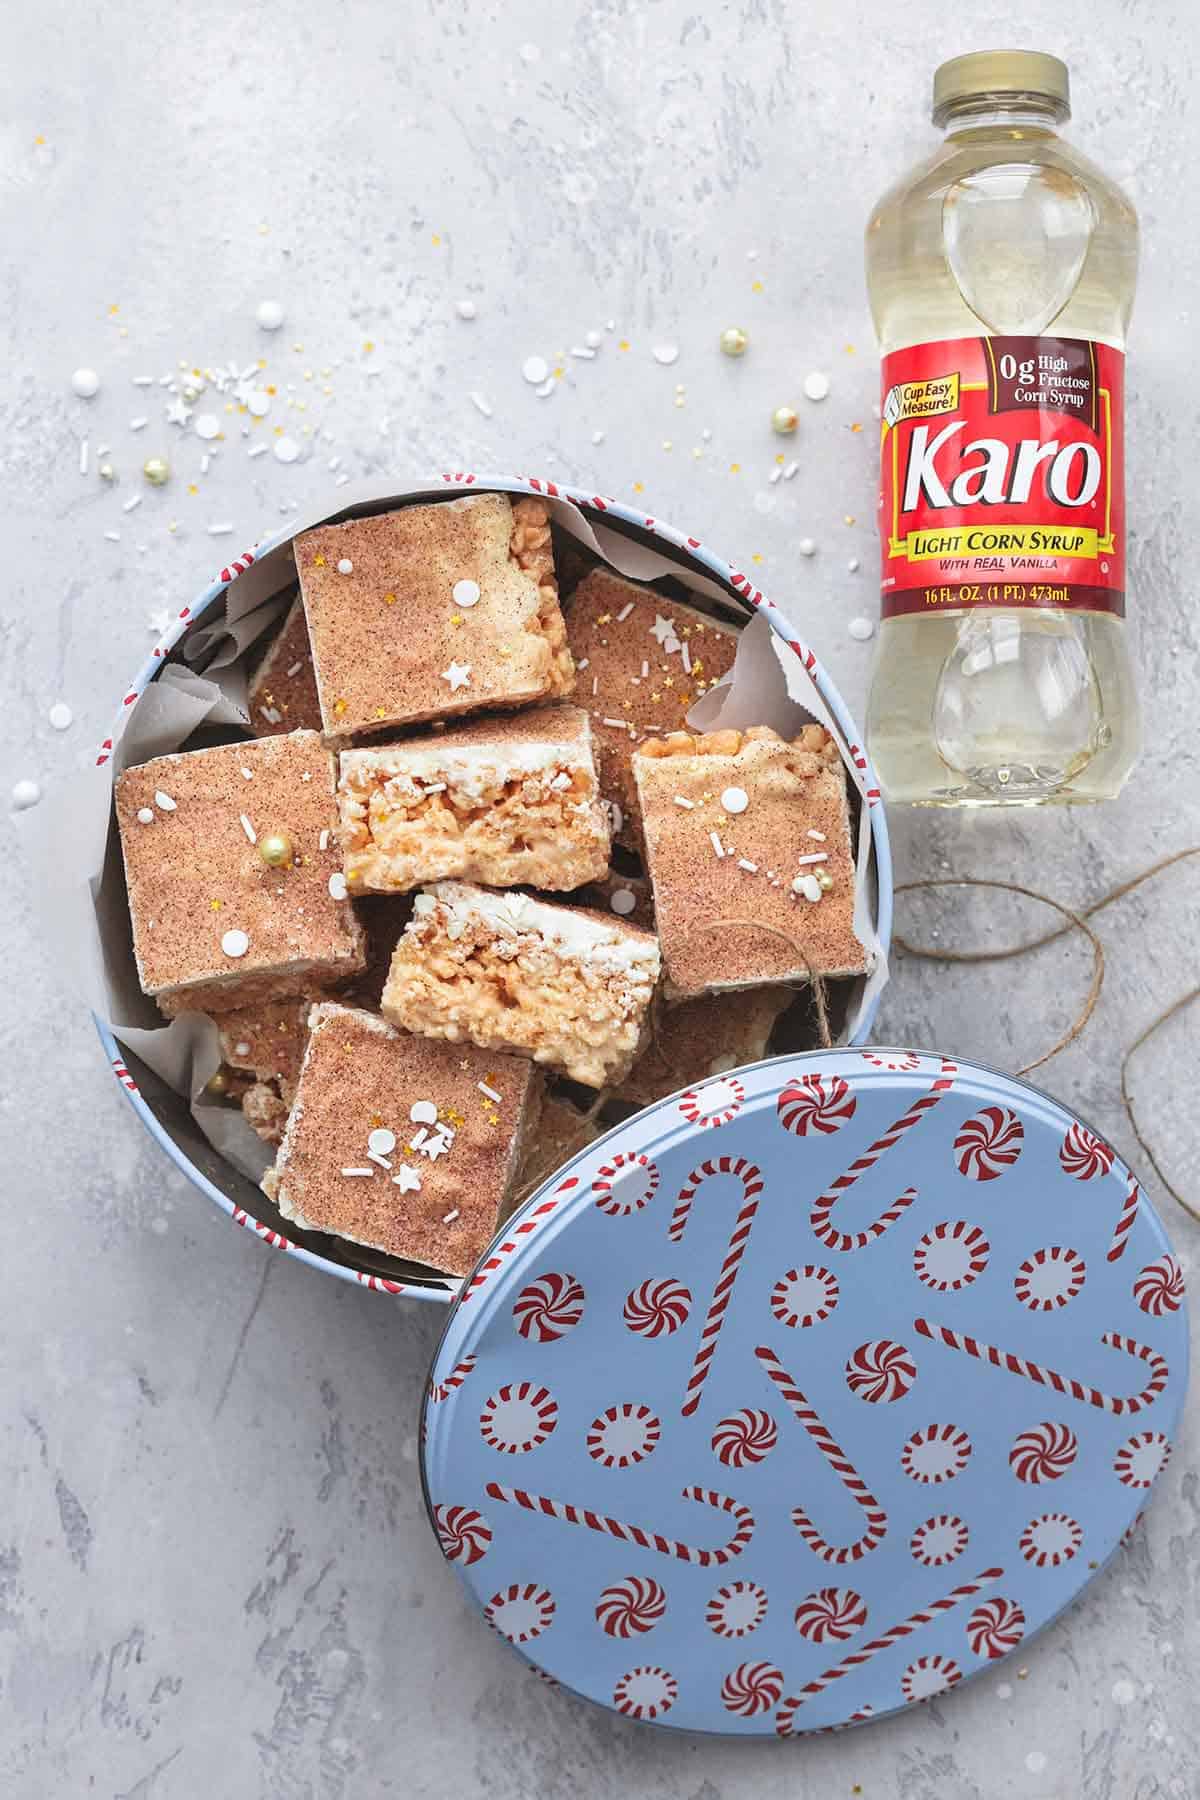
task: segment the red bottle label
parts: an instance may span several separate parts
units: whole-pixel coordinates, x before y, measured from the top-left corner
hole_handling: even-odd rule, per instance
[[[1124,616],[1123,353],[1090,340],[1048,337],[990,336],[923,343],[886,355],[882,362],[880,522],[883,618],[980,607],[1073,609]]]

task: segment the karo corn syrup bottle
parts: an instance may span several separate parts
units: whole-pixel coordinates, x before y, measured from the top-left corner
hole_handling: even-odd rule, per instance
[[[1057,135],[1069,112],[1067,67],[1052,55],[1007,51],[959,56],[934,74],[933,121],[946,132],[943,146],[884,195],[866,233],[867,278],[882,360],[880,528],[882,553],[881,627],[868,714],[869,746],[886,795],[894,801],[967,806],[1104,799],[1118,794],[1139,753],[1139,716],[1126,636],[1123,459],[1124,339],[1134,291],[1138,245],[1136,212],[1115,185]]]

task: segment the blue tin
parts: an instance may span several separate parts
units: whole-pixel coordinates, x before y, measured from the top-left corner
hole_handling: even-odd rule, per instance
[[[832,680],[784,613],[733,563],[669,523],[606,496],[532,477],[457,472],[442,475],[372,501],[378,507],[429,500],[475,489],[539,495],[573,504],[593,525],[615,525],[676,559],[684,576],[688,569],[717,580],[748,613],[760,612],[799,655],[846,739],[867,786],[875,887],[876,929],[885,950],[890,942],[893,906],[893,876],[886,820],[878,789],[858,739],[858,729]],[[106,1021],[95,1018],[101,1045],[125,1096],[153,1138],[198,1190],[236,1223],[252,1231],[261,1241],[323,1272],[376,1291],[447,1305],[454,1299],[458,1284],[431,1277],[398,1279],[354,1265],[355,1246],[345,1245],[345,1260],[291,1240],[255,1185],[216,1155],[194,1123],[185,1102],[128,1058]],[[211,621],[233,581],[294,534],[289,524],[232,560],[172,622],[135,677],[123,699],[111,733],[99,747],[97,762],[108,762],[129,711],[188,632]],[[853,1039],[857,1044],[868,1040],[878,999],[865,1010]],[[342,516],[335,508],[328,519]]]
[[[984,1068],[917,1052],[851,1049],[761,1062],[658,1103],[583,1152],[523,1206],[474,1272],[451,1315],[433,1366],[422,1430],[426,1497],[443,1551],[486,1620],[537,1668],[576,1693],[632,1719],[705,1732],[791,1736],[879,1717],[942,1692],[1015,1652],[1072,1601],[1119,1546],[1167,1458],[1186,1388],[1187,1331],[1181,1274],[1160,1221],[1113,1149],[1042,1092]]]

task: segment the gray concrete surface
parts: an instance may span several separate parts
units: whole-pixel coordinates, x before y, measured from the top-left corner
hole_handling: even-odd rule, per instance
[[[409,5],[51,0],[6,9],[0,58],[0,446],[5,779],[74,780],[151,637],[148,614],[183,603],[229,553],[348,474],[496,465],[580,478],[645,502],[747,560],[796,617],[859,709],[870,659],[845,626],[875,608],[872,438],[873,362],[859,242],[870,199],[924,144],[927,77],[941,54],[1010,39],[1062,50],[1077,77],[1077,137],[1131,187],[1145,222],[1145,266],[1130,367],[1132,590],[1148,719],[1147,755],[1122,801],[1087,815],[893,819],[901,874],[999,874],[1082,902],[1160,853],[1200,839],[1195,730],[1198,410],[1192,297],[1200,272],[1190,185],[1199,157],[1192,9],[1094,0],[953,9],[847,0],[623,0]],[[1194,1800],[1200,1781],[1194,1670],[1199,1538],[1195,1432],[1189,1428],[1133,1548],[1023,1661],[939,1704],[841,1738],[753,1749],[632,1729],[545,1688],[470,1615],[426,1528],[418,1490],[414,1415],[440,1318],[312,1275],[228,1226],[142,1136],[38,931],[39,895],[6,856],[0,1156],[6,1174],[0,1320],[0,1791],[16,1800],[358,1800],[359,1796],[700,1800]],[[1132,1152],[1117,1085],[1121,1045],[1193,978],[1200,927],[1196,878],[1185,867],[1105,919],[1109,979],[1087,1036],[1040,1078]],[[1086,952],[1061,946],[989,975],[898,960],[881,1033],[1017,1067],[1058,1035],[1087,987]],[[272,416],[314,453],[291,466],[247,457],[235,426],[202,477],[200,440],[162,422],[162,395],[131,377],[261,355],[280,390]],[[1176,1180],[1200,1193],[1190,1029],[1184,1018],[1142,1056],[1136,1082],[1147,1124]],[[831,373],[831,399],[802,409],[795,480],[771,486],[769,414],[813,367]],[[571,347],[611,319],[602,350],[540,400],[521,378],[522,359]],[[943,941],[1034,924],[985,894],[942,907]],[[144,455],[166,450],[176,475],[127,515]],[[740,365],[716,354],[718,331],[743,322],[754,348]],[[268,294],[288,310],[274,339],[256,331],[253,309]],[[103,391],[86,406],[67,385],[79,363],[100,371]],[[121,479],[110,489],[93,472],[102,441]],[[906,901],[910,928],[939,924],[927,902]],[[77,722],[58,735],[46,710],[63,698]],[[666,340],[681,346],[672,369],[651,359]],[[1170,1216],[1186,1261],[1195,1229]]]

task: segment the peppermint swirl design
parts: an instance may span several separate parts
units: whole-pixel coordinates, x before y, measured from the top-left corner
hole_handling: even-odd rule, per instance
[[[969,1646],[974,1654],[994,1659],[1005,1655],[1020,1643],[1024,1635],[1026,1618],[1020,1604],[1006,1598],[996,1597],[982,1603],[973,1610],[967,1620],[966,1631]]]
[[[549,1590],[534,1583],[514,1584],[495,1593],[484,1609],[485,1620],[500,1634],[513,1644],[522,1644],[541,1635],[553,1621],[557,1605]]]
[[[625,1639],[650,1632],[665,1616],[667,1604],[666,1590],[655,1580],[641,1576],[631,1576],[602,1590],[595,1608],[595,1616],[607,1636]]]
[[[761,1463],[775,1447],[778,1439],[777,1425],[769,1413],[760,1410],[744,1409],[737,1413],[724,1418],[716,1425],[711,1440],[712,1448],[719,1461],[732,1468],[739,1469]]]
[[[771,1710],[779,1701],[782,1695],[784,1680],[782,1671],[768,1661],[742,1663],[732,1670],[724,1677],[721,1686],[721,1699],[726,1710],[733,1714],[749,1718]]]
[[[745,1099],[745,1091],[741,1082],[733,1076],[724,1075],[685,1092],[679,1101],[679,1110],[690,1123],[702,1129],[720,1126],[731,1121],[741,1109]]]
[[[556,1428],[558,1417],[557,1402],[545,1387],[527,1381],[503,1386],[487,1399],[480,1414],[480,1431],[486,1443],[495,1450],[507,1454],[523,1454],[543,1444]]]
[[[652,1200],[660,1182],[660,1172],[657,1165],[641,1153],[619,1152],[598,1169],[591,1186],[597,1209],[612,1217],[626,1217],[642,1209]]]
[[[837,1307],[840,1291],[836,1277],[823,1267],[809,1264],[800,1269],[789,1269],[776,1283],[770,1295],[770,1308],[775,1317],[786,1326],[807,1328],[828,1318]]]
[[[862,1056],[864,1061],[878,1069],[894,1072],[912,1072],[920,1067],[920,1058],[916,1053],[899,1051],[863,1051]]]
[[[661,1437],[661,1421],[646,1405],[625,1402],[611,1405],[591,1423],[586,1441],[589,1455],[604,1468],[625,1468],[641,1462],[653,1452]]]
[[[849,1588],[825,1587],[810,1594],[800,1602],[795,1611],[795,1627],[799,1634],[809,1642],[817,1643],[845,1641],[862,1628],[868,1619],[867,1607],[861,1595]]]
[[[623,1317],[627,1328],[637,1335],[651,1339],[672,1334],[687,1321],[692,1302],[692,1293],[680,1282],[671,1278],[648,1279],[630,1291],[624,1304]]]
[[[943,1514],[931,1517],[917,1527],[910,1540],[910,1552],[914,1560],[924,1567],[932,1568],[944,1566],[958,1558],[966,1547],[969,1537],[968,1527],[959,1516]]]
[[[980,1228],[963,1220],[940,1222],[922,1237],[913,1251],[914,1272],[924,1285],[936,1292],[957,1291],[971,1284],[987,1266],[990,1254],[990,1243]]]
[[[859,1346],[846,1362],[845,1377],[849,1390],[868,1403],[891,1403],[903,1397],[909,1390],[916,1377],[916,1365],[910,1353],[902,1344],[889,1340],[877,1340]]]
[[[1079,1180],[1091,1180],[1108,1174],[1114,1162],[1115,1153],[1105,1142],[1076,1121],[1068,1128],[1059,1151],[1059,1161],[1065,1173]]]
[[[638,1720],[653,1720],[668,1712],[678,1696],[678,1684],[674,1676],[662,1668],[643,1666],[629,1671],[617,1681],[613,1694],[613,1703],[617,1710],[624,1715]]]
[[[833,1134],[854,1116],[857,1102],[844,1077],[813,1074],[795,1079],[784,1086],[777,1099],[777,1113],[781,1124],[787,1131],[802,1137],[811,1133]]]
[[[1051,1512],[1031,1520],[1025,1528],[1019,1541],[1019,1548],[1026,1561],[1037,1567],[1057,1567],[1073,1559],[1082,1544],[1083,1532],[1077,1521],[1063,1513]]]
[[[1057,1480],[1073,1466],[1078,1454],[1078,1441],[1074,1432],[1065,1423],[1045,1422],[1018,1434],[1009,1453],[1010,1466],[1017,1478],[1023,1482],[1036,1485]]]
[[[952,1659],[939,1655],[919,1657],[906,1668],[901,1679],[901,1689],[904,1699],[910,1703],[927,1701],[946,1691],[962,1679],[961,1669]]]
[[[1018,1117],[1006,1108],[992,1105],[984,1108],[964,1124],[954,1141],[954,1155],[959,1172],[970,1179],[983,1181],[997,1178],[1016,1163],[1023,1145],[1024,1129]]]
[[[1078,1252],[1071,1248],[1053,1246],[1038,1250],[1021,1264],[1014,1279],[1014,1290],[1018,1300],[1032,1311],[1050,1311],[1068,1304],[1083,1288],[1086,1277],[1086,1265]]]
[[[512,1311],[517,1330],[522,1337],[533,1342],[548,1342],[558,1339],[580,1322],[583,1314],[585,1296],[583,1287],[572,1274],[549,1272],[542,1275],[522,1289],[513,1305]]]
[[[1167,1466],[1172,1448],[1164,1433],[1148,1430],[1132,1436],[1118,1450],[1114,1459],[1113,1468],[1122,1484],[1135,1489],[1148,1489]]]
[[[1140,1309],[1149,1316],[1158,1317],[1178,1311],[1183,1302],[1185,1285],[1181,1268],[1174,1255],[1166,1254],[1142,1269],[1133,1283],[1133,1296]]]
[[[971,1440],[965,1431],[952,1424],[932,1424],[912,1434],[902,1448],[900,1460],[903,1472],[920,1484],[940,1484],[957,1476],[965,1466],[972,1453]]]
[[[434,1524],[441,1548],[447,1560],[469,1566],[485,1557],[492,1541],[492,1531],[482,1514],[468,1507],[437,1505],[434,1509]]]
[[[737,1639],[750,1634],[760,1625],[768,1610],[768,1597],[766,1591],[756,1583],[740,1580],[724,1585],[716,1590],[709,1601],[705,1616],[708,1627],[716,1636],[727,1639]]]

